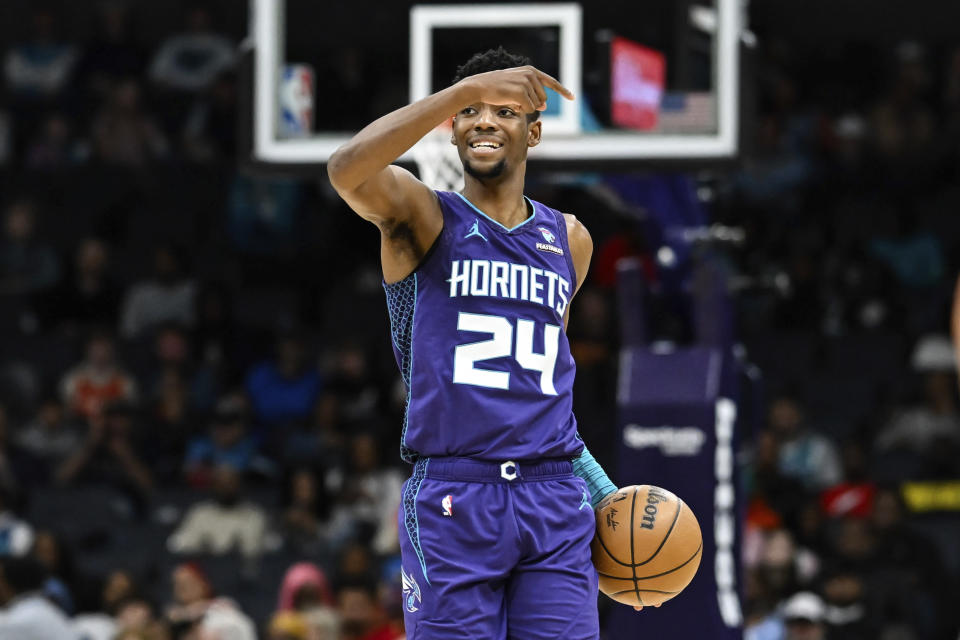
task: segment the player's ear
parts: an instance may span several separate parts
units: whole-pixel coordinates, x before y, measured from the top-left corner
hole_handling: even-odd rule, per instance
[[[528,147],[535,147],[540,143],[542,130],[542,122],[538,119],[530,124],[528,127],[528,139],[527,141]]]
[[[451,128],[451,134],[450,141],[452,145],[456,146],[457,144],[456,138],[453,129],[456,123],[456,113],[451,118],[450,122]]]

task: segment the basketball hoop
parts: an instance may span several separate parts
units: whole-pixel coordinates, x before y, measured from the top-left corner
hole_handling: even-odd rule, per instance
[[[420,180],[432,189],[448,191],[461,191],[464,186],[464,173],[457,149],[450,141],[452,133],[452,118],[446,121],[425,135],[411,150],[414,160],[417,165]]]

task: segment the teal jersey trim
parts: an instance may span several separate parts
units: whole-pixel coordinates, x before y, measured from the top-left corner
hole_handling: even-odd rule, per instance
[[[531,201],[525,196],[523,196],[525,201],[529,203],[532,211],[531,215],[526,219],[517,225],[511,228],[508,228],[485,213],[477,207],[464,196],[458,192],[455,194],[460,197],[463,201],[475,211],[486,219],[499,227],[508,233],[520,228],[535,218],[536,214],[535,208]]]
[[[617,491],[617,486],[611,481],[606,473],[586,447],[584,446],[582,453],[573,460],[573,471],[575,475],[583,479],[586,483],[591,496],[591,506],[595,508],[607,495]]]
[[[430,583],[425,560],[420,541],[419,523],[416,508],[417,497],[424,480],[429,462],[429,458],[420,458],[415,463],[413,473],[406,485],[403,496],[402,505],[405,529],[415,553],[418,557],[424,578],[429,586]]]
[[[418,294],[418,274],[414,272],[402,280],[391,284],[384,283],[390,320],[392,341],[400,354],[400,366],[402,379],[407,388],[407,396],[401,435],[401,457],[405,462],[414,463],[418,453],[406,446],[406,436],[409,424],[409,416],[412,399],[412,375],[414,360],[412,345]]]

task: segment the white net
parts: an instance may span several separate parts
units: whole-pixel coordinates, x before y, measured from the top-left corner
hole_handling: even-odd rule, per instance
[[[463,167],[458,154],[456,146],[450,143],[451,133],[450,121],[448,121],[427,134],[415,145],[411,151],[418,168],[420,180],[433,189],[449,191],[461,191],[464,186],[464,176]]]

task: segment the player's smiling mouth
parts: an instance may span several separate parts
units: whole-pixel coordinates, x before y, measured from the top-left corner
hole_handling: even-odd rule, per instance
[[[492,153],[503,147],[503,143],[498,141],[487,138],[479,138],[473,140],[468,143],[470,149],[477,153]]]

